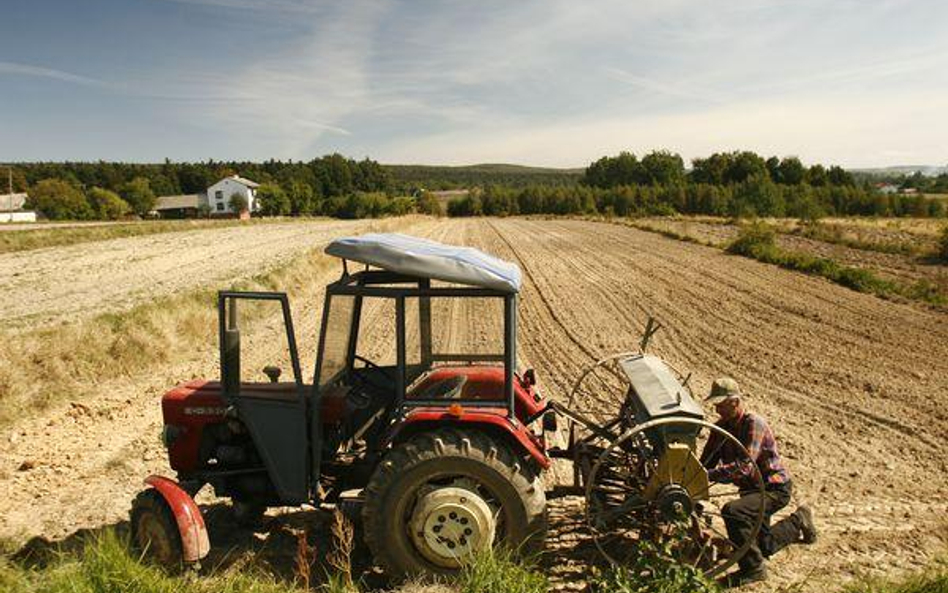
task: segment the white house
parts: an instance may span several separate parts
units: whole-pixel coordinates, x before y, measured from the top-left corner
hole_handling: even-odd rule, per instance
[[[36,212],[23,209],[28,195],[25,193],[0,194],[0,222],[36,222]]]
[[[258,210],[259,206],[256,200],[256,191],[260,184],[236,175],[234,175],[223,179],[208,188],[206,195],[211,214],[217,214],[234,213],[230,207],[231,196],[236,193],[244,197],[247,203],[249,212],[254,212]]]

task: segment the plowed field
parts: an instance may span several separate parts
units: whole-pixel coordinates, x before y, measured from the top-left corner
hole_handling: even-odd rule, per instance
[[[580,370],[598,357],[636,347],[647,316],[653,315],[664,325],[650,348],[682,370],[695,372],[692,384],[702,394],[716,375],[733,375],[749,394],[750,407],[770,419],[794,477],[796,501],[813,504],[821,537],[816,546],[795,546],[774,559],[768,588],[802,582],[805,591],[835,590],[839,581],[859,572],[916,567],[948,546],[948,411],[948,315],[861,294],[818,279],[630,228],[594,222],[480,219],[417,223],[402,230],[444,241],[474,246],[519,264],[525,273],[520,307],[519,354],[520,365],[536,367],[542,389],[561,401]],[[0,536],[65,538],[84,528],[99,528],[122,520],[144,474],[167,471],[160,442],[159,395],[177,381],[217,373],[214,346],[188,364],[134,381],[90,386],[89,400],[21,422],[3,435],[0,456]],[[559,588],[580,587],[576,577],[586,566],[588,548],[574,545],[582,540],[580,499],[565,499],[552,505],[552,529],[548,567]],[[306,353],[314,349],[321,298],[293,303],[299,341]],[[248,368],[257,368],[273,360],[278,324],[272,322],[245,350]],[[478,311],[457,310],[455,332],[442,339],[461,339],[476,326]],[[337,276],[334,268],[312,282],[318,287]]]

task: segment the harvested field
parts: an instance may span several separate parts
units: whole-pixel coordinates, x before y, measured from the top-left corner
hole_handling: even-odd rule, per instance
[[[784,249],[831,259],[845,266],[870,270],[883,279],[910,285],[922,282],[931,284],[942,297],[948,298],[948,266],[930,261],[925,255],[933,249],[938,235],[904,230],[899,227],[873,227],[852,223],[848,225],[865,232],[874,232],[886,239],[865,239],[866,242],[880,241],[891,245],[907,243],[913,247],[904,249],[910,253],[889,253],[876,250],[853,247],[843,243],[820,240],[795,234],[797,228],[786,221],[775,221],[778,230],[777,245]],[[652,218],[633,223],[643,228],[675,233],[705,243],[720,247],[725,246],[737,237],[739,230],[738,226],[721,221],[695,220],[676,218]],[[833,225],[843,225],[840,221]]]
[[[522,265],[525,283],[520,304],[519,356],[521,365],[536,367],[542,389],[562,401],[580,370],[598,357],[635,347],[648,314],[666,326],[654,339],[652,350],[693,376],[696,392],[705,392],[715,375],[732,374],[749,394],[750,406],[770,418],[794,476],[796,500],[813,504],[822,538],[815,546],[791,548],[772,561],[773,587],[797,584],[805,591],[835,590],[840,581],[857,574],[919,567],[948,546],[948,420],[944,395],[948,390],[948,316],[944,313],[857,293],[822,280],[627,227],[595,222],[478,219],[401,223],[406,232],[478,247]],[[135,378],[89,385],[89,397],[21,421],[2,435],[0,458],[0,536],[19,539],[39,535],[57,539],[122,521],[143,475],[168,471],[158,438],[160,393],[181,380],[217,374],[214,344],[203,344],[190,360]],[[552,532],[547,566],[559,589],[577,588],[592,554],[582,543],[581,500],[569,498],[552,504]],[[306,369],[311,367],[323,286],[339,272],[328,264],[304,299],[294,300],[294,314]],[[248,368],[258,368],[279,356],[272,345],[281,329],[274,319],[263,319],[256,337],[245,346]],[[68,313],[35,298],[36,309],[20,308],[19,318],[68,319]],[[110,307],[109,298],[136,303],[150,296],[147,276],[136,284],[138,291],[119,291],[94,302]],[[457,332],[442,339],[466,339],[478,311],[456,310]],[[218,263],[238,276],[247,272],[233,260],[246,258],[243,251]],[[169,267],[164,270],[181,289],[198,286]],[[354,222],[324,234],[358,232]],[[48,279],[52,293],[67,291]],[[377,329],[380,339],[389,331],[381,322]],[[117,264],[117,278],[131,272]],[[270,254],[268,242],[256,248]],[[99,267],[110,269],[104,254]],[[216,283],[230,281],[224,273]]]
[[[261,225],[242,225],[140,236],[0,255],[0,276],[6,279],[0,298],[0,325],[6,328],[37,328],[104,313],[123,311],[143,302],[187,291],[236,282],[264,273],[278,264],[341,235],[362,232],[374,223],[370,221],[342,221],[326,219]]]

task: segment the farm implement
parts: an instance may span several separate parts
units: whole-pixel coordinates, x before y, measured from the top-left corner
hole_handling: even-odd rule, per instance
[[[531,552],[544,545],[547,497],[570,495],[583,497],[588,531],[605,558],[619,565],[630,562],[645,543],[659,544],[712,577],[724,573],[747,549],[728,540],[721,509],[740,494],[735,486],[710,483],[700,455],[709,439],[757,469],[741,442],[707,420],[689,388],[689,378],[645,350],[658,325],[650,319],[638,350],[605,358],[584,369],[563,405],[540,394],[534,369],[516,372],[517,305],[521,282],[519,267],[481,252],[387,233],[335,240],[325,251],[342,259],[342,277],[326,287],[313,379],[304,383],[288,299],[283,293],[224,291],[218,297],[221,380],[182,383],[162,397],[163,439],[177,480],[151,475],[131,508],[133,541],[159,562],[176,565],[200,562],[210,549],[206,526],[193,498],[205,485],[232,501],[235,520],[253,525],[270,506],[349,504],[360,508],[365,541],[377,561],[392,574],[451,573],[476,551],[500,544]],[[282,370],[274,365],[263,369],[268,381],[246,381],[242,375],[240,311],[268,305],[280,307],[291,378],[281,381]],[[558,458],[572,463],[572,481],[546,490],[541,475]],[[459,347],[459,323],[472,343]]]

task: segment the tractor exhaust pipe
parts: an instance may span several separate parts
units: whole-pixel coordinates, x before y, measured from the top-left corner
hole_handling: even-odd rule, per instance
[[[221,349],[221,368],[223,392],[226,399],[231,400],[239,396],[241,375],[240,370],[240,332],[237,319],[237,299],[229,299],[227,310],[227,318],[221,336],[222,340]]]

